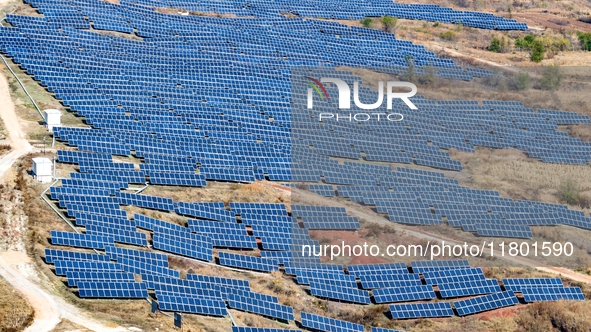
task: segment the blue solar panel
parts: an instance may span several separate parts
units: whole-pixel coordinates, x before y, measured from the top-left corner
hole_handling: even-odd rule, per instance
[[[278,270],[278,262],[274,259],[251,256],[235,254],[224,252],[219,252],[219,261],[221,265],[229,266],[233,267],[246,269],[266,272],[270,272]]]
[[[586,300],[584,295],[579,287],[528,287],[526,288],[520,288],[523,295],[525,302],[555,301],[562,300]]]
[[[133,282],[102,282],[82,281],[78,283],[78,288],[79,296],[83,298],[148,298],[148,292],[145,284]]]
[[[508,291],[496,293],[482,296],[454,302],[454,305],[458,313],[458,315],[463,316],[504,307],[518,304],[518,301],[513,292]]]
[[[310,280],[310,291],[312,295],[325,298],[363,304],[370,304],[370,299],[368,291],[350,287],[347,285],[343,285],[340,281],[326,280],[320,280]]]
[[[222,300],[218,300],[209,298],[200,298],[177,295],[162,295],[157,293],[158,303],[158,309],[165,311],[169,311],[191,313],[215,316],[225,316],[227,312],[225,304]]]
[[[326,317],[305,312],[301,311],[301,322],[302,326],[315,330],[323,331],[346,332],[363,332],[364,330],[363,325],[353,323],[341,320],[334,319]]]
[[[249,297],[236,294],[228,294],[228,304],[230,308],[232,308],[254,313],[269,317],[287,321],[294,320],[293,311],[291,307],[278,304],[278,303],[269,302],[259,297]]]
[[[373,290],[373,295],[376,303],[402,302],[416,300],[435,299],[436,295],[432,287],[427,285],[417,285],[415,286],[409,286],[389,288],[377,289]]]
[[[481,280],[477,280],[461,282],[442,283],[438,284],[438,287],[442,298],[460,297],[474,295],[478,295],[501,292],[501,289],[496,279],[485,279]]]
[[[547,288],[548,287],[564,287],[561,278],[505,278],[501,280],[506,291],[521,291],[522,288],[541,287]]]
[[[442,317],[448,317],[455,316],[450,302],[431,302],[429,303],[396,304],[389,305],[389,308],[393,319],[412,319],[419,318]]]
[[[76,287],[79,282],[83,281],[106,282],[134,282],[135,278],[132,273],[120,272],[86,271],[88,270],[78,270],[74,271],[67,271],[66,276],[68,280],[68,287]]]
[[[110,262],[100,261],[79,261],[59,260],[54,261],[56,275],[65,276],[67,271],[123,271],[122,267],[118,264]]]
[[[110,261],[110,257],[106,255],[95,254],[62,250],[50,249],[45,248],[45,259],[46,263],[52,263],[56,260],[62,260],[85,261]]]
[[[253,327],[237,326],[232,326],[232,332],[301,332],[301,330],[291,329],[270,328]]]

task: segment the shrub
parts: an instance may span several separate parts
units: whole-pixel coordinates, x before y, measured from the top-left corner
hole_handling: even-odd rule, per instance
[[[384,27],[384,31],[387,32],[392,32],[394,31],[398,21],[398,19],[394,17],[389,16],[385,16],[382,18],[382,22]]]
[[[542,76],[540,80],[540,88],[543,90],[555,90],[559,87],[561,83],[562,77],[559,66],[555,65],[551,65],[544,68],[542,72]]]
[[[581,49],[587,51],[591,51],[591,33],[588,32],[588,33],[577,32],[577,35],[579,40],[581,44]]]
[[[419,78],[418,80],[420,84],[429,85],[434,84],[437,80],[436,69],[431,63],[427,66],[423,65],[423,73]]]
[[[453,41],[457,39],[457,34],[455,31],[449,30],[445,32],[443,32],[440,34],[440,38],[449,41]]]
[[[371,27],[371,26],[373,22],[374,21],[370,18],[367,17],[360,21],[360,22],[362,26],[367,28]]]
[[[488,48],[489,51],[493,52],[500,53],[500,40],[496,37],[491,40],[491,44]]]
[[[503,53],[507,52],[508,48],[508,42],[507,40],[503,35],[500,39],[495,37],[491,40],[491,44],[488,49],[490,51],[498,53]]]
[[[408,68],[406,73],[402,75],[401,74],[401,79],[412,83],[417,83],[417,81],[414,62],[412,57],[411,55],[407,55],[404,57],[407,63]]]
[[[544,58],[545,53],[546,51],[544,45],[542,41],[538,39],[535,39],[531,45],[530,60],[537,63],[541,62]]]
[[[515,41],[515,46],[522,49],[530,50],[535,39],[536,38],[532,35],[528,35],[522,38],[517,38]]]
[[[580,191],[576,182],[571,179],[568,179],[562,183],[559,189],[558,196],[562,203],[565,203],[570,205],[574,205],[578,203],[580,195]]]
[[[529,89],[531,80],[530,76],[528,72],[519,72],[515,77],[515,88],[518,90],[525,90]]]

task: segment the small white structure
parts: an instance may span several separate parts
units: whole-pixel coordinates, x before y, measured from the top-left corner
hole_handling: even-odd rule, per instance
[[[61,126],[61,115],[62,115],[60,111],[56,109],[48,109],[44,110],[44,119],[49,132],[53,132],[53,128],[59,126]]]
[[[34,178],[39,181],[43,183],[47,183],[52,181],[52,171],[53,165],[51,160],[47,158],[32,158],[33,165],[32,166],[33,168]]]

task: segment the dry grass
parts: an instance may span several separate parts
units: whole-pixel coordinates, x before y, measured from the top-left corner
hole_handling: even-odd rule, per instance
[[[23,330],[32,323],[34,316],[34,309],[24,300],[22,295],[15,290],[8,284],[4,278],[0,277],[0,331],[7,332],[14,332]]]
[[[171,198],[176,201],[182,201],[189,202],[193,201],[208,202],[223,202],[227,205],[230,202],[255,202],[278,203],[284,203],[289,202],[289,195],[279,190],[262,184],[258,182],[247,184],[217,182],[209,181],[206,187],[202,188],[190,188],[167,186],[151,186],[142,193],[148,195],[155,195],[163,197]]]
[[[474,188],[498,190],[502,196],[518,199],[523,199],[553,203],[561,203],[558,192],[566,181],[573,180],[577,182],[581,197],[591,197],[591,168],[583,165],[550,164],[528,158],[521,152],[513,149],[501,149],[477,148],[475,153],[467,153],[454,151],[450,152],[453,158],[461,161],[465,172],[469,174],[469,181],[463,184]],[[570,207],[580,209],[583,207],[574,205]]]

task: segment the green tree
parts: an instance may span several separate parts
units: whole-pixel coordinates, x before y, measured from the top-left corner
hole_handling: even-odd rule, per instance
[[[515,46],[519,48],[529,50],[531,49],[532,45],[536,38],[532,35],[528,35],[523,38],[517,38],[515,41]]]
[[[519,73],[518,73],[515,78],[515,86],[517,90],[525,90],[529,89],[531,80],[530,76],[528,72],[523,71]]]
[[[562,78],[562,74],[560,72],[560,67],[557,65],[551,65],[545,67],[542,72],[542,76],[540,80],[540,88],[544,90],[556,90],[560,86]]]
[[[492,41],[491,39],[491,44],[488,48],[489,51],[493,52],[500,53],[501,47],[499,38],[493,37]]]
[[[384,31],[388,32],[392,32],[395,31],[395,28],[398,22],[398,19],[394,17],[390,16],[385,16],[382,18],[382,22],[384,27]]]
[[[360,22],[363,27],[370,28],[373,22],[374,21],[370,18],[367,17],[360,21]]]
[[[542,41],[538,39],[536,39],[532,42],[530,52],[530,60],[537,63],[541,62],[544,58],[544,57],[546,50]]]
[[[582,50],[589,51],[591,51],[591,33],[588,32],[588,33],[577,32],[577,34],[579,41],[580,41]]]

